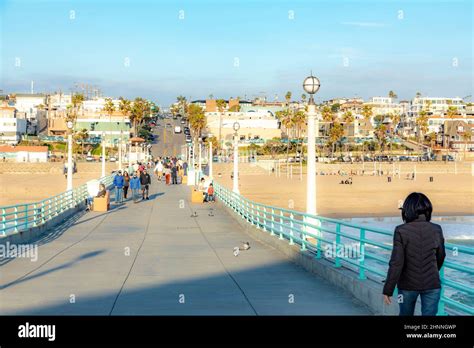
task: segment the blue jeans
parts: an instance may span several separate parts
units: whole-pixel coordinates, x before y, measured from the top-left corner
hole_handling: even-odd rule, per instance
[[[122,193],[123,189],[122,187],[118,188],[120,187],[115,187],[115,194],[116,192],[115,198],[115,202],[118,203],[123,201],[122,198]]]
[[[440,298],[441,293],[441,289],[433,289],[421,291],[404,290],[398,289],[398,296],[403,295],[399,301],[400,316],[413,316],[417,299],[420,294],[421,300],[421,308],[422,316],[436,316],[438,309],[438,305]]]
[[[133,201],[137,201],[139,194],[139,190],[137,189],[132,189],[132,197]]]

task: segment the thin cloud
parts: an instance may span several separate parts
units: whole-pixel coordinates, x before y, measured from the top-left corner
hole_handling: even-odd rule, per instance
[[[384,27],[385,25],[384,23],[372,22],[343,22],[340,24],[345,25],[360,27]]]

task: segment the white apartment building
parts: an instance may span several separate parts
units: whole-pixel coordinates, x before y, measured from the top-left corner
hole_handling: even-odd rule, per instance
[[[428,133],[435,132],[433,133],[438,133],[442,131],[442,128],[446,121],[462,121],[470,125],[474,125],[474,116],[460,116],[452,118],[449,118],[443,115],[433,115],[428,118]]]
[[[27,129],[27,121],[25,117],[25,113],[19,113],[15,107],[7,106],[0,106],[0,143],[14,145],[18,144],[21,139],[22,135],[26,133]]]
[[[106,103],[106,98],[96,98],[89,100],[85,100],[82,105],[84,111],[93,112],[101,112],[104,107]],[[120,100],[118,99],[112,99],[112,102],[117,110],[118,109],[120,104]]]
[[[404,106],[398,103],[395,103],[394,98],[388,97],[373,97],[367,102],[363,105],[372,105],[372,111],[374,116],[381,115],[386,115],[395,114],[402,115],[404,110]]]
[[[219,134],[221,134],[222,140],[229,141],[232,139],[234,132],[233,126],[235,122],[239,122],[240,128],[238,133],[242,141],[262,143],[267,139],[271,139],[275,137],[281,137],[281,132],[279,123],[271,111],[267,110],[259,109],[237,112],[225,112],[223,116],[220,112],[204,112],[207,119],[207,126],[209,133],[219,139]]]
[[[66,110],[68,105],[72,105],[72,95],[70,94],[56,93],[55,94],[51,94],[48,101],[51,106],[52,109],[62,110]]]
[[[412,102],[412,104],[409,113],[409,117],[416,117],[421,110],[427,110],[428,114],[435,115],[441,115],[445,114],[449,107],[452,106],[456,107],[459,115],[466,115],[466,106],[462,98],[457,97],[453,98],[441,97],[415,97]]]

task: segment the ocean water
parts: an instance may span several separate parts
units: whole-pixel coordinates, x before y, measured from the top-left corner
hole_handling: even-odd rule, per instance
[[[447,243],[471,247],[474,247],[474,216],[432,216],[432,222],[438,224],[442,227],[446,244]],[[403,223],[400,217],[390,217],[372,218],[347,218],[342,220],[364,226],[381,228],[393,232],[396,226]],[[474,277],[466,272],[445,268],[445,277],[468,286],[474,289]],[[474,256],[459,252],[450,248],[446,248],[446,260],[462,264],[474,268]],[[457,301],[468,305],[474,308],[474,296],[467,293],[445,286],[445,295]],[[375,246],[366,246],[366,253],[369,254],[383,255],[388,261],[391,252]],[[366,237],[388,245],[392,244],[392,236],[386,236],[368,232]],[[388,269],[387,265],[379,261],[366,258],[366,264],[378,269],[385,271]],[[342,230],[349,235],[357,235],[360,231],[353,229],[347,228]],[[347,238],[342,238],[341,243],[355,243]]]

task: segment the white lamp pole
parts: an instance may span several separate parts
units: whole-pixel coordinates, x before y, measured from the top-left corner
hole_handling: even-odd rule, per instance
[[[105,132],[103,132],[102,135],[102,177],[105,177],[105,155],[106,157],[105,150]]]
[[[319,79],[311,75],[304,80],[303,85],[304,89],[310,96],[307,115],[308,119],[307,134],[308,137],[307,146],[308,159],[307,164],[307,186],[306,209],[307,214],[317,215],[317,198],[316,175],[316,132],[315,128],[316,122],[316,107],[313,96],[319,89],[320,85]],[[311,218],[306,220],[314,225],[319,225],[319,221]],[[314,229],[310,228],[309,231],[314,234],[319,234]]]
[[[238,186],[238,131],[241,125],[237,122],[235,122],[233,126],[235,132],[234,135],[234,156],[233,177],[233,192],[239,194],[240,194],[240,192]]]
[[[202,153],[201,155],[202,149],[202,142],[201,138],[199,138],[198,151],[198,173],[199,177],[200,177],[202,169]]]
[[[210,180],[213,180],[213,158],[212,143],[213,142],[209,141],[209,176]]]
[[[73,148],[72,134],[73,122],[70,121],[66,123],[69,130],[68,139],[68,158],[67,179],[67,191],[72,190],[73,186],[73,177],[72,179],[73,173],[72,148]]]
[[[119,150],[119,170],[122,170],[122,138],[123,132],[121,129],[120,133]]]

